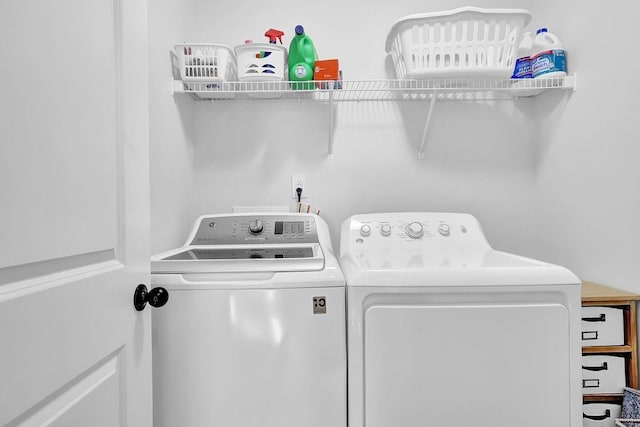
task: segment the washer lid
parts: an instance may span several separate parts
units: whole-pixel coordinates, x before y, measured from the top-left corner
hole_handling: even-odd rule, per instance
[[[237,272],[276,272],[299,271],[315,271],[322,270],[324,266],[324,258],[322,250],[319,244],[294,244],[270,245],[225,245],[208,246],[198,245],[186,246],[151,257],[151,273],[184,273]]]
[[[332,252],[328,228],[323,220],[316,215],[300,213],[237,213],[201,215],[196,221],[184,246],[151,257],[151,272],[184,274],[197,273],[242,273],[261,272],[266,273],[320,271],[337,263]]]

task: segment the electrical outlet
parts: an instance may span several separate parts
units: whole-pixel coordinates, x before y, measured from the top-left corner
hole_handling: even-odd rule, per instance
[[[298,197],[296,190],[298,187],[303,189],[301,198],[304,199],[308,198],[308,190],[305,186],[305,179],[304,175],[292,175],[292,179],[291,183],[292,187],[291,190],[292,198],[297,201]]]

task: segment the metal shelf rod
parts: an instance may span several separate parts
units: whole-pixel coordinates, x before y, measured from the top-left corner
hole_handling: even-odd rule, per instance
[[[430,101],[427,114],[420,145],[418,153],[418,157],[420,160],[424,159],[424,149],[429,128],[432,116],[433,111],[437,97],[435,94],[433,94]]]

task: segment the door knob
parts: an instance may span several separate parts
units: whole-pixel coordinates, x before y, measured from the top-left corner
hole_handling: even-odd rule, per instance
[[[134,293],[134,306],[137,311],[141,311],[145,308],[147,303],[154,307],[161,307],[165,305],[169,298],[169,293],[165,288],[159,287],[154,288],[149,291],[145,284],[139,284]]]

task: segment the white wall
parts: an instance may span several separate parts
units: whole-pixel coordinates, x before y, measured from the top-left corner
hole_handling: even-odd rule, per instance
[[[530,135],[532,102],[484,104],[447,103],[436,106],[424,160],[417,160],[417,150],[427,109],[426,103],[397,103],[391,102],[344,104],[338,106],[333,160],[327,160],[328,108],[320,103],[288,102],[203,102],[194,104],[196,197],[193,215],[209,212],[225,212],[238,205],[294,205],[290,195],[291,174],[303,173],[306,177],[310,202],[331,225],[335,246],[341,222],[352,214],[373,211],[421,210],[471,212],[479,218],[493,244],[498,248],[528,254],[533,246],[534,233],[532,228],[533,194],[534,148]],[[340,58],[345,79],[388,79],[384,46],[387,34],[395,19],[408,14],[463,6],[466,2],[433,1],[427,6],[422,2],[411,0],[393,2],[325,1],[321,7],[292,7],[290,2],[276,1],[260,3],[241,1],[220,5],[211,1],[197,0],[196,5],[198,39],[233,45],[240,44],[246,39],[262,41],[264,31],[271,27],[285,30],[285,45],[289,43],[295,24],[303,24],[314,41],[321,58]],[[506,2],[485,1],[481,6],[492,7],[507,6]],[[519,2],[521,7],[527,7],[529,2]]]
[[[176,43],[193,39],[195,8],[192,0],[165,0],[149,2],[150,130],[150,148],[152,253],[177,246],[185,240],[193,220],[194,180],[194,140],[193,131],[194,105],[188,98],[172,97],[170,48]]]
[[[640,66],[640,60],[637,55],[637,19],[640,14],[640,7],[637,3],[616,1],[605,4],[591,0],[573,1],[539,0],[533,4],[536,21],[556,31],[563,41],[568,52],[568,67],[578,75],[578,89],[565,105],[550,98],[536,100],[536,113],[539,123],[540,137],[536,144],[536,195],[535,199],[538,237],[537,256],[568,266],[584,279],[640,292],[640,177],[638,136],[640,132],[640,91],[635,84],[635,72]]]
[[[277,0],[262,3],[239,1],[222,4],[204,0],[192,0],[188,3],[167,0],[151,5],[152,53],[157,69],[152,72],[152,165],[154,250],[167,249],[181,242],[192,219],[205,212],[226,212],[239,205],[293,205],[289,195],[291,174],[304,173],[311,203],[332,226],[335,246],[340,223],[351,214],[372,211],[422,210],[471,212],[478,217],[494,247],[566,265],[585,279],[640,291],[635,258],[640,245],[640,225],[635,221],[640,211],[639,168],[635,167],[640,149],[633,142],[639,126],[632,113],[638,110],[639,98],[631,80],[638,62],[630,43],[638,6],[605,7],[592,1],[476,1],[479,7],[525,7],[534,13],[533,29],[543,24],[559,34],[567,47],[570,71],[578,73],[578,90],[571,94],[544,94],[533,101],[503,102],[492,104],[444,103],[436,106],[424,160],[415,158],[427,106],[422,103],[357,103],[338,105],[333,160],[327,160],[328,110],[321,104],[298,102],[196,102],[177,96],[175,101],[164,91],[168,80],[167,51],[174,42],[186,39],[236,45],[247,39],[262,41],[264,31],[271,27],[285,30],[287,46],[295,25],[303,23],[322,58],[339,57],[346,80],[388,78],[384,42],[393,21],[407,14],[465,6],[466,1],[341,2],[330,0],[315,8]],[[622,72],[612,71],[622,63]]]

